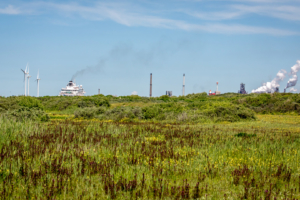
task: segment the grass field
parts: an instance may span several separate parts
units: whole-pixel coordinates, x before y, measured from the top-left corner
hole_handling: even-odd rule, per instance
[[[29,121],[26,123],[0,118],[1,139],[0,166],[0,196],[4,199],[300,199],[300,134],[300,117],[296,115],[257,115],[257,121],[229,123],[230,122],[186,125],[174,125],[158,123],[125,123],[109,121],[71,119],[67,114],[61,115],[57,114],[50,114],[52,121],[45,123]]]

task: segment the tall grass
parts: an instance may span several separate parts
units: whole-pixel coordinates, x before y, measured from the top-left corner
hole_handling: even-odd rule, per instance
[[[79,122],[65,120],[65,121],[45,123],[29,122],[24,123],[0,118],[1,143],[0,154],[0,197],[4,199],[171,199],[275,199],[295,199],[300,198],[300,174],[299,161],[300,139],[298,131],[269,127],[241,126],[237,124],[227,125],[220,124],[216,125],[210,124],[198,126],[189,126],[167,125],[147,123],[108,123],[83,121]]]

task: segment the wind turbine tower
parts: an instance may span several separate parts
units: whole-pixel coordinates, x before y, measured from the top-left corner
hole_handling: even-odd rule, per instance
[[[24,79],[25,87],[25,91],[24,96],[26,96],[26,88],[27,90],[26,84],[26,80],[28,72],[27,73],[27,68],[28,64],[27,63],[25,70],[21,70],[23,69],[20,70],[24,73]]]
[[[38,71],[36,82],[37,80],[37,97],[39,97],[39,80],[40,80],[39,76],[39,72]]]
[[[31,76],[29,74],[29,65],[28,67],[27,77],[28,81],[28,91],[27,96],[29,96],[29,81],[31,80],[29,80]]]
[[[28,91],[27,96],[29,96],[29,78],[32,77],[28,75],[27,77],[28,79]]]

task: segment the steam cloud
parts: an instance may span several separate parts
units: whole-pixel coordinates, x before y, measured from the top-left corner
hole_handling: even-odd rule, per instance
[[[252,93],[270,93],[275,92],[277,86],[278,87],[279,87],[279,83],[285,78],[287,72],[285,70],[281,70],[277,73],[276,77],[270,82],[264,83],[262,84],[264,85],[255,90],[252,90]]]
[[[288,92],[296,92],[298,90],[294,88],[290,88],[290,91]]]
[[[136,91],[134,91],[130,94],[133,95],[138,95],[138,92]]]
[[[291,73],[292,77],[289,80],[286,87],[284,88],[286,89],[290,87],[291,87],[295,86],[297,83],[297,73],[300,69],[300,60],[297,60],[297,63],[292,67],[291,68]],[[298,91],[293,88],[291,88],[290,92],[291,91]]]

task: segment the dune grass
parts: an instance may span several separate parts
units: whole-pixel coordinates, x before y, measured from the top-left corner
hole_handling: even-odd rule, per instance
[[[136,123],[105,122],[98,120],[67,120],[63,119],[55,120],[45,123],[31,121],[19,122],[2,118],[0,120],[0,197],[4,199],[275,199],[300,199],[300,194],[300,135],[299,116],[258,115],[256,121],[230,123],[228,122],[187,125],[174,125],[148,122]]]

